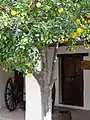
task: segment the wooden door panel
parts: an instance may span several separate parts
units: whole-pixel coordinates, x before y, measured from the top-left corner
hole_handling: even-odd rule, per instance
[[[81,106],[83,105],[83,94],[82,90],[83,86],[82,74],[81,63],[82,57],[78,58],[74,57],[63,57],[62,60],[62,102],[65,104],[78,106],[76,105]]]

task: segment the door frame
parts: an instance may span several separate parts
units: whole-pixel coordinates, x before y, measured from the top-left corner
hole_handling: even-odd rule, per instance
[[[90,54],[88,53],[68,53],[66,54],[59,54],[57,55],[58,59],[58,76],[59,80],[58,78],[59,82],[59,95],[58,99],[59,97],[58,101],[59,99],[59,104],[62,106],[69,106],[67,107],[71,106],[72,109],[72,107],[76,107],[80,108],[84,107],[84,80],[82,77],[83,81],[83,106],[75,106],[64,104],[62,102],[62,73],[60,73],[60,72],[62,68],[60,67],[61,63],[61,58],[64,57],[82,57],[82,60],[84,56],[88,56]],[[82,74],[83,76],[83,73]]]

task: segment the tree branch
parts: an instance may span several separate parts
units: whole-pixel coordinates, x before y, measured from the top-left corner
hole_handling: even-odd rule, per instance
[[[33,75],[36,79],[39,85],[42,86],[40,85],[44,84],[43,77],[43,71],[39,71],[36,69],[33,73]]]
[[[16,27],[16,30],[14,36],[14,40],[15,40],[18,34],[18,32],[19,22]]]
[[[50,85],[50,86],[54,84],[56,82],[57,78],[52,79],[54,78],[52,78]]]
[[[51,86],[53,82],[54,69],[55,67],[57,56],[57,52],[59,45],[59,41],[57,41],[54,48],[54,52],[53,56],[52,65],[50,78],[49,86]]]

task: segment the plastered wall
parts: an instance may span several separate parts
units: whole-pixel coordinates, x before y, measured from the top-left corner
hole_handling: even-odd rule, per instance
[[[84,85],[84,91],[83,92],[84,96],[83,100],[84,98],[84,107],[82,108],[89,109],[90,111],[90,70],[83,70]],[[59,71],[58,67],[59,69],[58,59],[55,67],[54,76],[54,78],[57,78],[56,85],[56,97],[55,104],[58,105],[59,103],[59,93],[60,95],[59,88],[59,78],[58,69]],[[77,53],[89,53],[89,56],[86,56],[85,55],[84,60],[90,60],[90,50],[88,50],[86,51],[83,46],[77,46],[76,54]],[[51,47],[48,49],[48,57],[49,65],[48,63],[49,67],[48,66],[49,70],[50,71],[51,71],[52,61],[54,49]],[[71,51],[67,50],[67,47],[65,46],[63,46],[59,48],[58,53],[58,54],[71,53],[73,53]],[[49,75],[50,77],[50,73],[49,71]]]

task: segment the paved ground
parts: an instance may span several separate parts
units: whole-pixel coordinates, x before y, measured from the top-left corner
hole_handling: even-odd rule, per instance
[[[6,109],[5,108],[1,108],[0,111],[0,120],[25,120],[25,112],[21,110],[18,110],[18,109],[12,112],[10,112]]]
[[[71,115],[67,113],[64,113],[62,114],[57,111],[53,114],[53,120],[90,120],[90,111],[86,110],[88,111],[84,110],[80,110],[70,109],[69,108],[70,113],[71,111]],[[62,110],[67,110],[69,109],[61,109],[60,108],[58,109],[64,111]]]
[[[53,118],[53,120],[90,120],[90,111],[81,110],[69,109],[71,112],[71,117],[70,119],[70,114],[68,114],[64,113],[63,116],[60,112],[58,115],[58,112],[54,113]],[[0,120],[25,120],[25,112],[17,109],[18,110],[12,111],[14,112],[9,112],[8,110],[4,108],[3,110],[1,107],[0,112]]]
[[[71,111],[72,119],[73,120],[90,120],[90,111],[80,110],[73,110]]]

